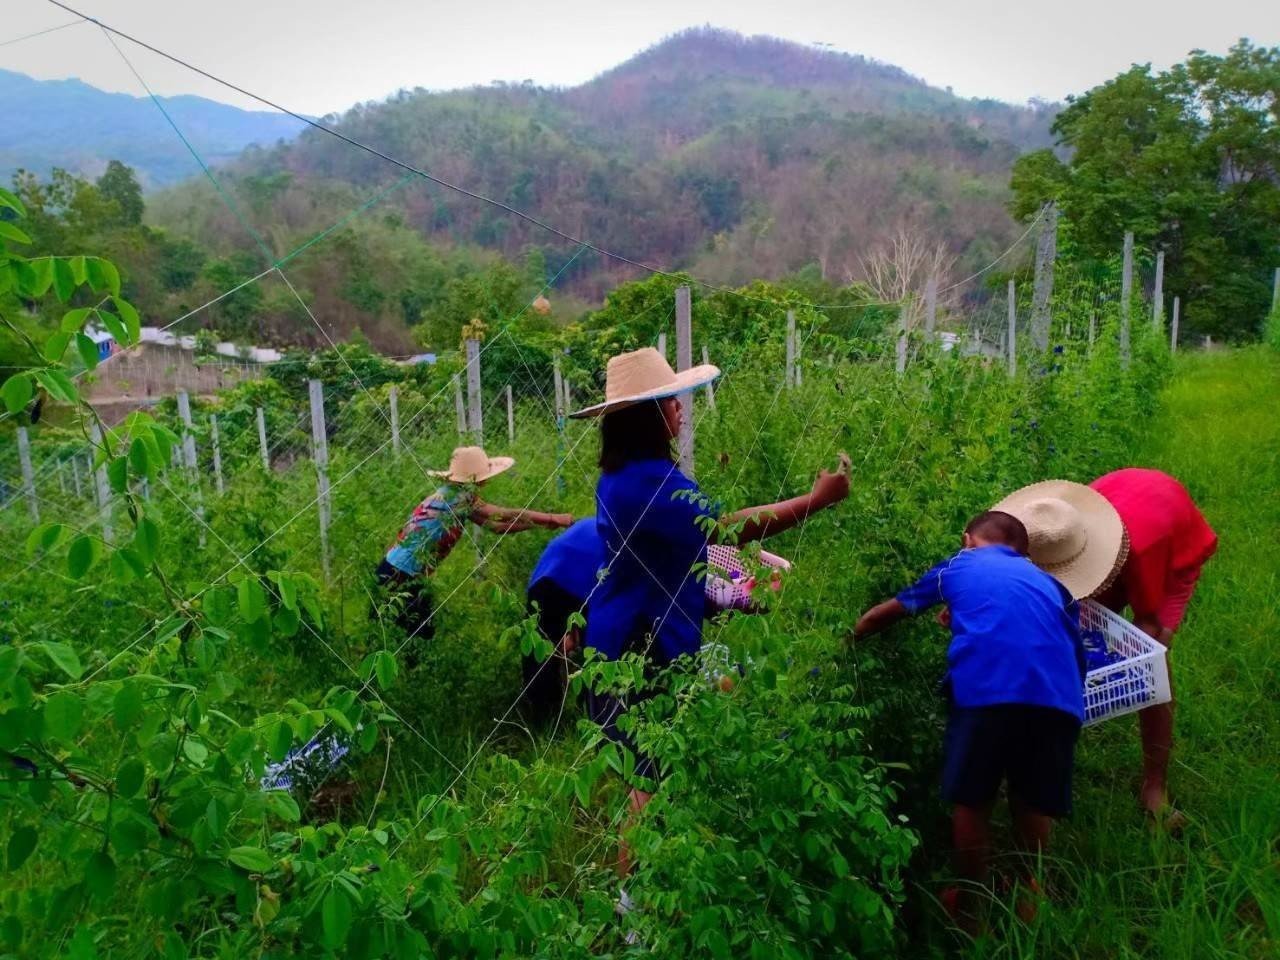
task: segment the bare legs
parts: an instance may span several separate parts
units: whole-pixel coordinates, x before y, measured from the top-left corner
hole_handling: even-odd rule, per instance
[[[990,880],[991,828],[990,823],[992,808],[955,805],[952,816],[955,871],[965,884],[944,894],[944,905],[960,927],[971,935],[978,931],[978,889],[988,885]],[[1015,846],[1023,861],[1021,880],[1031,893],[1038,893],[1040,888],[1035,878],[1035,867],[1041,855],[1047,850],[1054,819],[1030,808],[1015,798],[1010,798]],[[1028,922],[1036,916],[1035,900],[1020,897],[1017,908],[1020,917]]]

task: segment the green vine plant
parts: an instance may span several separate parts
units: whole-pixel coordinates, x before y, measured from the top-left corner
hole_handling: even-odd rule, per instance
[[[362,907],[388,918],[378,945],[417,941],[405,924],[405,886],[392,880],[382,889],[372,882],[388,859],[389,833],[380,828],[303,825],[299,804],[288,791],[263,787],[266,768],[321,735],[335,735],[352,750],[370,752],[389,718],[373,688],[395,682],[396,662],[385,650],[366,658],[361,688],[332,687],[316,706],[294,700],[263,714],[236,669],[230,648],[296,632],[301,622],[323,625],[317,585],[305,575],[273,570],[262,576],[246,567],[221,581],[177,587],[182,558],[165,554],[166,531],[136,487],[141,480],[156,481],[180,438],[144,412],[131,413],[118,428],[108,425],[80,392],[68,358],[72,345],[86,373],[100,362],[89,325],[100,325],[126,350],[140,341],[139,312],[121,295],[120,274],[109,261],[93,256],[24,258],[15,248],[29,241],[19,224],[27,212],[13,194],[0,189],[0,323],[25,345],[32,361],[0,385],[9,418],[29,418],[50,400],[68,407],[129,522],[111,541],[60,522],[44,523],[31,532],[25,545],[29,556],[63,554],[66,574],[77,582],[103,575],[147,598],[154,583],[164,603],[150,630],[96,664],[83,662],[75,644],[55,637],[18,637],[0,649],[0,821],[4,826],[6,883],[0,935],[25,956],[43,941],[57,955],[95,957],[95,941],[130,939],[112,903],[143,903],[154,924],[144,955],[186,956],[203,937],[311,943],[319,951],[342,947]],[[15,322],[15,312],[38,304],[52,294],[65,313],[41,343]]]

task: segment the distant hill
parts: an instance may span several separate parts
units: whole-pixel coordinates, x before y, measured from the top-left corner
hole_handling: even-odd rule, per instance
[[[99,176],[110,159],[118,159],[133,167],[145,188],[172,185],[199,172],[190,155],[149,98],[103,92],[78,80],[40,81],[18,73],[0,70],[0,180],[7,184],[13,171],[21,167],[46,177],[53,166],[89,177]],[[199,151],[212,163],[232,159],[252,143],[267,146],[296,136],[303,124],[275,113],[248,111],[195,96],[161,97],[162,103]]]
[[[977,260],[999,250],[1014,230],[1004,207],[1010,163],[1021,150],[1048,145],[1054,109],[958,98],[887,64],[774,39],[703,28],[676,35],[579,87],[564,90],[507,84],[449,92],[403,91],[382,102],[357,106],[335,121],[341,132],[632,258],[666,266],[691,267],[723,283],[780,275],[813,264],[828,280],[847,281],[874,242],[904,224]],[[296,228],[300,209],[318,210],[316,196],[367,194],[403,175],[386,162],[310,129],[291,142],[249,153],[232,167],[264,233],[284,219]],[[549,264],[564,254],[563,243],[493,207],[432,187],[402,190],[393,203],[407,224],[441,243],[485,246],[515,259],[534,247],[546,247]],[[193,187],[152,207],[161,220],[206,237],[237,225],[213,210],[205,223],[194,212]],[[571,282],[583,296],[594,297],[633,272],[588,256],[576,263]]]

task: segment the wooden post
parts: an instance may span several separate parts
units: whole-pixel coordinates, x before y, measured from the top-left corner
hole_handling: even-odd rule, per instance
[[[94,472],[94,482],[97,504],[100,512],[104,541],[110,545],[114,539],[114,534],[111,519],[111,496],[105,463]],[[91,454],[90,465],[103,441],[101,430],[95,421],[90,430],[90,437],[93,444],[93,453]]]
[[[468,428],[477,444],[481,443],[483,436],[481,386],[480,369],[480,342],[469,338],[466,342],[466,368],[467,384]]]
[[[705,387],[707,401],[709,409],[715,410],[715,396],[713,383],[709,381]],[[708,348],[705,344],[702,347],[702,362],[705,366],[710,364]]]
[[[910,308],[909,300],[904,300],[900,308],[895,354],[895,370],[898,375],[904,374],[907,366],[908,342],[908,312]]]
[[[507,417],[507,427],[509,444],[514,444],[515,435],[514,420],[514,411],[512,389],[511,385],[508,383],[505,388],[506,407]]]
[[[78,456],[73,456],[71,459],[74,490],[77,498],[82,498],[83,496]]]
[[[60,460],[57,462],[57,472],[59,483],[60,493],[64,495],[67,493],[67,489],[65,475],[65,462]]]
[[[1171,352],[1176,352],[1178,343],[1179,316],[1180,308],[1180,298],[1176,295],[1173,300],[1172,311],[1170,335],[1170,346]]]
[[[193,487],[196,504],[195,509],[199,531],[199,546],[204,547],[206,543],[203,502],[200,495],[197,452],[194,438],[189,397],[187,391],[179,391],[177,397],[179,414],[184,425],[182,441],[183,456],[189,480]]]
[[[693,367],[691,327],[691,292],[689,286],[678,286],[675,292],[677,371],[684,371]],[[678,395],[682,414],[678,440],[680,469],[687,477],[693,478],[694,454],[693,394],[691,390]]]
[[[393,455],[399,458],[401,445],[397,387],[393,383],[389,390],[390,421]]]
[[[330,576],[328,533],[330,518],[330,494],[328,473],[327,438],[325,419],[323,388],[321,381],[313,379],[309,381],[309,392],[313,448],[313,458],[317,472],[317,498],[323,574],[327,583]]]
[[[217,493],[221,495],[224,491],[222,467],[220,452],[220,439],[216,415],[210,414],[210,433],[212,455],[215,479],[215,486]]]
[[[34,472],[32,465],[28,429],[24,426],[18,426],[17,431],[17,438],[22,480],[23,490],[28,503],[29,512],[33,523],[39,524],[40,520],[38,503],[35,491]]]
[[[795,386],[795,318],[793,310],[788,310],[786,316],[786,349],[784,385],[788,388]]]
[[[1091,314],[1089,323],[1088,340],[1088,344],[1090,348],[1092,347],[1096,338],[1096,328],[1097,318],[1096,314]]]
[[[554,415],[558,425],[562,425],[566,412],[564,401],[563,379],[558,354],[553,360]]]
[[[1015,281],[1011,279],[1008,282],[1008,326],[1007,335],[1008,369],[1011,376],[1017,375],[1017,321],[1016,288]]]
[[[937,276],[930,276],[927,281],[925,292],[925,305],[924,330],[927,339],[932,340],[936,325],[937,301]]]
[[[1128,230],[1124,236],[1121,297],[1120,335],[1119,339],[1122,365],[1128,366],[1130,358],[1130,316],[1132,289],[1133,255],[1134,234]]]
[[[455,391],[455,409],[459,436],[464,436],[467,431],[467,421],[466,410],[463,397],[462,379],[456,375],[454,379]]]
[[[667,338],[665,332],[659,332],[658,339],[657,349],[664,359],[668,359],[667,346]]]
[[[1051,331],[1051,301],[1053,289],[1056,254],[1057,216],[1056,206],[1051,200],[1044,208],[1045,221],[1038,240],[1036,257],[1030,330],[1032,345],[1036,351],[1044,352],[1048,351]]]
[[[566,378],[562,379],[563,389],[563,407],[566,418],[573,409],[572,390],[571,381]]]
[[[794,385],[799,388],[802,384],[803,378],[803,369],[802,356],[804,340],[802,331],[797,330],[794,339],[795,346],[794,369]]]
[[[262,407],[257,407],[255,412],[256,418],[256,422],[260,446],[261,457],[264,470],[270,470],[270,466],[269,449],[267,441],[264,412]]]
[[[1154,327],[1159,328],[1163,318],[1163,283],[1165,255],[1164,251],[1159,251],[1157,254],[1152,302],[1152,323]]]

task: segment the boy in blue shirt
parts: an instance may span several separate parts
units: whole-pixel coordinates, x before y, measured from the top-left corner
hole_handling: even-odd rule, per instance
[[[905,617],[945,603],[940,620],[953,631],[948,656],[949,714],[944,743],[943,795],[953,806],[953,835],[958,875],[978,885],[987,883],[990,848],[990,816],[1001,783],[1006,781],[1017,846],[1032,857],[1046,848],[1054,819],[1069,815],[1075,744],[1083,718],[1084,657],[1077,604],[1062,584],[1027,560],[1028,534],[1022,523],[1010,514],[990,510],[971,521],[964,533],[962,551],[928,571],[915,585],[866,612],[855,626],[854,639],[869,637]],[[963,891],[954,888],[944,895],[944,904],[955,917],[972,918],[972,907]]]

